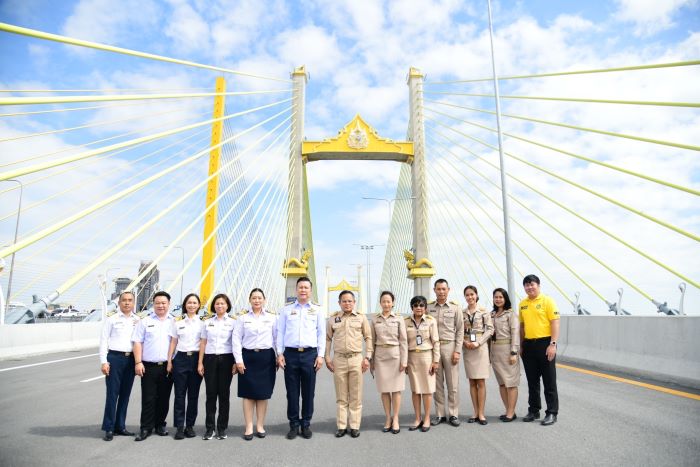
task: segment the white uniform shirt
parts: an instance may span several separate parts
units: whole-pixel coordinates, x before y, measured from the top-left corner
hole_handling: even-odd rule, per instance
[[[223,354],[232,353],[232,335],[234,327],[235,319],[227,315],[220,319],[215,315],[204,321],[201,334],[201,338],[206,340],[205,354]]]
[[[142,355],[141,357],[143,362],[162,362],[167,361],[170,341],[170,333],[174,319],[170,314],[166,314],[166,316],[163,320],[159,319],[154,311],[146,317],[140,320],[138,324],[135,328],[132,337],[132,342],[138,342],[142,343]]]
[[[317,348],[318,355],[323,356],[325,352],[326,339],[325,336],[325,317],[320,306],[310,302],[303,305],[296,301],[282,308],[277,321],[277,337],[276,344],[278,355],[281,355],[286,347],[306,348],[310,347]]]
[[[200,343],[201,333],[203,323],[199,316],[195,315],[194,318],[190,318],[186,315],[175,319],[170,332],[170,337],[177,339],[176,352],[189,352],[198,351]]]
[[[106,318],[101,333],[99,351],[99,357],[102,364],[107,363],[107,355],[109,350],[124,352],[130,352],[134,349],[131,339],[133,332],[140,319],[134,312],[127,316],[120,310],[112,314],[109,314]]]
[[[233,352],[237,362],[243,362],[242,355],[242,349],[267,349],[274,348],[276,337],[276,315],[264,310],[257,316],[251,311],[239,316],[236,322],[232,338],[232,342]]]

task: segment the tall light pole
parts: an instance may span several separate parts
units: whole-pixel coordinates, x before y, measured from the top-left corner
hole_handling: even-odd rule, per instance
[[[16,179],[9,179],[5,181],[18,183],[20,187],[20,193],[19,197],[17,215],[15,228],[14,239],[13,243],[16,244],[17,242],[18,232],[21,212],[22,204],[23,190],[23,186],[22,182]],[[8,278],[7,293],[6,306],[9,306],[11,293],[11,289],[13,277],[15,258],[16,252],[13,252],[12,255],[9,274]]]
[[[183,247],[179,246],[172,246],[172,248],[179,249],[181,250],[182,258],[182,273],[180,279],[180,303],[182,303],[183,299],[183,282],[184,278],[185,256],[185,252]],[[164,245],[165,248],[169,247],[169,245]]]
[[[369,197],[361,197],[365,200],[371,200],[384,201],[387,203],[389,214],[390,227],[393,215],[392,204],[398,201],[411,200],[415,199],[415,195],[410,197],[398,198],[393,198],[389,199],[385,198]],[[392,246],[389,242],[387,253],[389,257],[390,283],[390,287],[389,287],[392,292],[394,291],[393,284],[393,255]]]
[[[356,246],[360,246],[361,250],[366,251],[367,278],[367,298],[368,296],[367,305],[368,309],[367,314],[371,313],[372,304],[373,302],[371,292],[371,285],[370,281],[371,279],[370,264],[371,252],[375,247],[384,246],[384,244],[374,244],[370,245],[364,244],[353,244]]]

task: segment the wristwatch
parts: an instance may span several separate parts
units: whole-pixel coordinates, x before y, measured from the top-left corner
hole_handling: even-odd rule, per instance
[[[518,353],[515,351],[510,351],[510,355],[512,356],[516,356]]]
[[[557,344],[556,341],[551,341],[550,344],[551,346],[555,346],[555,348]]]

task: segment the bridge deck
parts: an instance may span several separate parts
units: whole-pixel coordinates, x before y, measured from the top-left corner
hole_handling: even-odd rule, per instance
[[[266,440],[242,441],[242,413],[233,382],[230,436],[228,440],[205,442],[198,438],[176,442],[170,438],[152,437],[142,443],[118,436],[110,444],[101,440],[100,425],[104,399],[104,384],[101,378],[82,382],[99,376],[95,350],[0,362],[0,465],[133,465],[267,465],[455,465],[464,463],[494,465],[699,465],[700,454],[700,401],[563,369],[558,372],[561,412],[559,422],[552,427],[516,422],[505,424],[496,420],[502,409],[494,378],[487,382],[487,403],[488,427],[463,423],[459,428],[442,425],[431,429],[428,433],[408,432],[407,426],[413,421],[409,390],[405,391],[401,417],[402,431],[397,435],[380,433],[383,411],[371,377],[366,374],[362,434],[359,439],[335,439],[334,403],[332,377],[325,368],[318,379],[313,439],[284,440],[287,429],[284,383],[280,372],[269,411]],[[128,429],[136,430],[140,406],[140,387],[137,379],[133,390],[128,418]],[[461,375],[461,419],[472,413],[465,377]],[[526,413],[526,388],[523,376],[517,413]],[[13,367],[80,356],[87,357],[4,371]],[[204,393],[202,389],[197,430],[201,435],[204,410]]]

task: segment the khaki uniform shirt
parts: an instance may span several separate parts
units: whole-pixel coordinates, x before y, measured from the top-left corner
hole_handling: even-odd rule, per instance
[[[510,340],[510,348],[511,352],[518,352],[520,335],[520,325],[519,320],[516,314],[517,313],[510,309],[504,311],[502,315],[498,316],[496,313],[492,312],[492,317],[494,328],[494,332],[493,336],[497,344],[502,342],[504,345]]]
[[[386,319],[382,313],[378,313],[373,319],[371,324],[372,340],[374,346],[398,346],[400,351],[400,365],[407,366],[407,352],[408,350],[406,329],[403,317],[398,316],[392,311]]]
[[[363,349],[363,340],[366,345],[366,357],[371,359],[373,347],[371,331],[367,318],[355,310],[349,313],[344,313],[340,311],[332,314],[327,321],[326,342],[325,357],[330,359],[331,343],[335,354],[361,353]]]
[[[440,362],[440,343],[438,331],[437,320],[427,314],[422,317],[420,322],[416,323],[413,319],[413,315],[406,317],[405,321],[407,336],[408,347],[409,351],[419,350],[423,351],[432,349],[432,362]],[[418,346],[417,341],[417,335],[421,336],[422,343]]]
[[[435,301],[431,301],[428,305],[427,310],[430,316],[437,320],[438,331],[440,341],[445,343],[455,341],[455,351],[459,352],[462,346],[464,335],[463,330],[464,322],[462,312],[459,306],[456,302],[452,302],[448,301],[441,305]]]
[[[466,307],[463,311],[464,321],[464,331],[465,339],[467,339],[471,331],[475,332],[478,344],[482,345],[490,339],[493,334],[493,324],[490,312],[486,311],[486,309],[482,307],[478,307],[474,314],[470,316]]]

